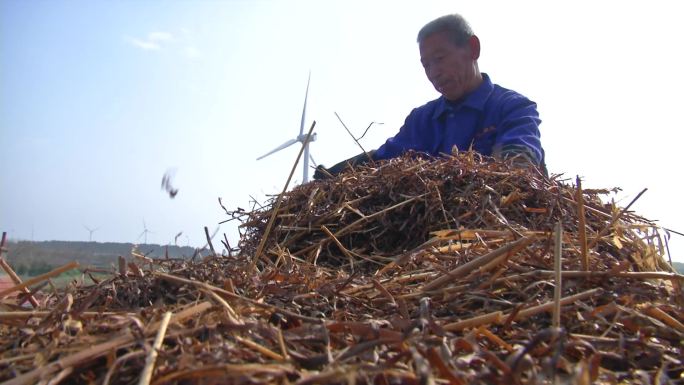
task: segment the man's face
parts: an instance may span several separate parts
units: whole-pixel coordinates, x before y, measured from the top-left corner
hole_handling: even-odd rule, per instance
[[[479,41],[474,35],[465,46],[459,46],[450,41],[446,32],[437,32],[425,38],[419,46],[421,61],[428,78],[438,92],[451,101],[456,101],[479,86],[481,76],[477,67],[477,59],[479,55]]]

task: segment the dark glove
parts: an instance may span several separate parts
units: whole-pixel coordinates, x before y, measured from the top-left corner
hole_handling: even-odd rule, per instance
[[[349,168],[365,164],[371,161],[368,156],[372,157],[375,152],[374,150],[368,152],[367,156],[366,153],[362,153],[353,157],[338,163],[333,166],[329,168],[325,168],[324,166],[320,165],[317,167],[313,177],[316,180],[320,180],[329,178],[337,175]]]

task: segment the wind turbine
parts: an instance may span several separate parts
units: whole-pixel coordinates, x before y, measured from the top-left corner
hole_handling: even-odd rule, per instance
[[[304,144],[307,136],[304,132],[304,127],[306,115],[306,110],[308,98],[308,93],[311,73],[309,72],[304,103],[301,120],[299,134],[296,138],[289,140],[267,153],[257,158],[258,161],[276,152],[286,148],[298,142]],[[309,153],[309,144],[316,140],[317,134],[314,132],[311,136],[311,138],[305,147],[303,157],[304,157],[303,168],[303,183],[308,183],[309,163],[310,156]]]
[[[144,228],[143,232],[139,235],[138,240],[142,237],[144,236],[144,244],[147,244],[147,234],[150,233],[154,233],[151,231],[147,229],[145,221],[143,218],[143,228]]]
[[[87,226],[83,225],[83,226],[89,233],[89,242],[92,242],[92,236],[95,231],[99,230],[99,227],[97,228],[92,229]]]

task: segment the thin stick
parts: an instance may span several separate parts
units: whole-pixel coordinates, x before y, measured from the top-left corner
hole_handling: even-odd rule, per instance
[[[17,319],[25,319],[35,317],[39,318],[43,318],[51,314],[53,311],[8,311],[6,312],[0,312],[0,321],[6,320]],[[126,317],[136,315],[136,313],[128,312],[86,312],[78,313],[78,318],[93,318],[101,316],[124,316]]]
[[[340,117],[337,113],[338,112],[334,112],[336,116],[347,132],[352,138],[355,142],[360,148],[367,157],[373,166],[375,163],[372,157],[364,148],[347,127]]]
[[[483,325],[477,329],[477,333],[484,336],[491,341],[504,348],[510,353],[514,352],[514,348],[509,344],[498,336],[493,333],[487,328]]]
[[[263,346],[248,339],[237,336],[233,337],[239,342],[259,352],[265,356],[269,358],[281,361],[285,360],[283,356]]]
[[[576,198],[578,207],[579,227],[579,237],[581,256],[582,270],[589,271],[589,265],[587,245],[586,232],[586,218],[584,206],[584,200],[580,177],[578,175],[576,179],[577,189],[577,194]]]
[[[663,322],[669,326],[679,331],[684,333],[684,325],[679,321],[667,313],[657,307],[652,305],[648,305],[644,310],[644,313]]]
[[[0,242],[0,257],[1,257],[3,252],[7,251],[6,247],[7,236],[7,232],[3,232],[2,234],[2,238]]]
[[[282,329],[280,328],[276,328],[278,335],[278,341],[281,352],[282,355],[285,360],[289,360],[290,359],[287,348],[285,344],[284,338],[283,336]]]
[[[212,253],[212,256],[216,256],[217,255],[214,248],[211,238],[209,234],[208,227],[206,226],[204,226],[205,235],[209,246]]]
[[[239,325],[245,324],[238,320],[238,315],[228,302],[223,299],[223,298],[213,291],[205,289],[200,288],[200,290],[207,294],[215,300],[225,308],[229,321],[234,324]]]
[[[599,241],[624,214],[628,210],[647,190],[647,188],[644,188],[631,202],[616,215],[613,218],[599,233],[588,246],[589,250],[593,248]]]
[[[561,264],[562,250],[562,235],[563,233],[560,221],[555,224],[555,236],[554,259],[555,280],[554,297],[554,305],[552,321],[552,325],[557,331],[560,327],[560,322],[561,308],[560,303],[562,288]]]
[[[478,327],[484,325],[495,323],[496,324],[500,323],[504,318],[504,313],[501,311],[496,311],[490,313],[451,323],[444,325],[443,328],[446,331],[460,331],[464,329]]]
[[[14,271],[8,263],[0,255],[0,268],[1,266],[16,285],[22,284],[22,280]],[[28,295],[28,299],[31,304],[36,309],[39,305],[37,301],[29,289],[26,287],[21,290]],[[3,236],[3,241],[2,245],[4,248],[4,242],[5,240]]]
[[[440,277],[425,285],[422,289],[423,292],[434,290],[439,288],[458,278],[465,276],[473,270],[485,265],[496,258],[509,253],[512,254],[518,250],[532,243],[535,239],[534,237],[523,237],[516,241],[512,242],[492,251],[485,255],[476,258],[471,261],[448,272],[447,274]]]
[[[397,305],[397,303],[394,298],[388,290],[376,279],[372,279],[372,282],[376,289],[385,296],[385,297],[389,299],[393,305]]]
[[[150,382],[158,352],[162,345],[170,319],[171,321],[172,312],[167,311],[164,316],[159,326],[159,330],[156,336],[152,347],[147,356],[145,366],[142,372],[138,385],[148,385]]]
[[[522,310],[515,316],[514,320],[519,320],[523,319],[528,318],[539,313],[551,311],[555,305],[555,301],[549,301],[549,302]],[[603,291],[603,289],[599,288],[595,288],[570,296],[560,299],[560,305],[563,306],[570,304],[576,301],[588,298]]]
[[[500,323],[512,313],[504,313],[500,311],[491,312],[464,320],[444,325],[443,329],[447,331],[459,331],[467,328],[471,328],[494,323],[496,324]],[[552,311],[556,301],[550,301],[543,304],[535,306],[522,310],[515,315],[514,320],[521,320],[543,312]],[[564,306],[579,300],[588,298],[602,291],[601,287],[586,291],[560,299],[560,305]]]
[[[324,225],[322,225],[321,230],[327,234],[334,242],[343,253],[349,260],[352,275],[354,272],[354,259],[350,252],[346,249],[333,233]]]
[[[310,141],[311,135],[317,122],[314,121],[309,131],[294,163],[284,187],[282,191],[278,196],[270,218],[266,228],[255,253],[249,271],[253,271],[255,269],[257,261],[259,260],[267,239],[270,232],[276,216],[278,212],[283,198],[298,164],[302,154]]]
[[[5,297],[6,295],[16,291],[18,291],[53,277],[61,274],[65,272],[79,267],[79,263],[74,261],[67,264],[57,268],[47,273],[37,276],[26,281],[20,284],[14,286],[10,288],[4,290],[0,292],[0,298]]]
[[[599,271],[580,271],[574,270],[572,271],[562,271],[561,274],[563,278],[598,278],[611,277],[635,279],[662,279],[684,281],[684,275],[675,273],[663,272],[621,272]],[[547,270],[536,270],[529,272],[523,273],[517,276],[520,277],[535,276],[544,277],[551,277],[555,275],[555,271]]]

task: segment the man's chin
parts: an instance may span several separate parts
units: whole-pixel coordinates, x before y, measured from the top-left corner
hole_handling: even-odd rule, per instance
[[[451,90],[443,88],[437,87],[435,87],[436,91],[437,91],[445,98],[450,101],[457,101],[461,99],[463,97],[464,93],[459,90]]]
[[[442,96],[448,100],[454,102],[460,101],[463,97],[463,93],[453,93],[441,92]]]

